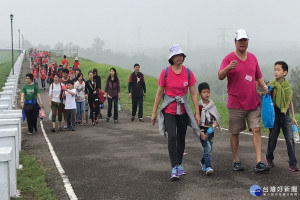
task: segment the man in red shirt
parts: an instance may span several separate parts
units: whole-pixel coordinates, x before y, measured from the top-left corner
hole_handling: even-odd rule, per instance
[[[74,70],[78,69],[80,66],[80,62],[78,61],[78,57],[76,57],[73,63],[73,66]]]
[[[41,80],[42,87],[45,91],[45,84],[46,74],[46,70],[43,64],[42,67],[40,70]]]
[[[44,57],[42,62],[44,66],[46,71],[48,71],[48,59],[46,55],[45,57]]]
[[[61,64],[65,67],[64,68],[68,69],[69,62],[66,58],[66,55],[64,55],[64,59],[63,59]]]

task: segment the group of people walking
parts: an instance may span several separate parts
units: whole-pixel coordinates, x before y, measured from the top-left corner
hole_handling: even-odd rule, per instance
[[[269,92],[268,87],[264,81],[256,57],[247,51],[249,39],[248,35],[244,29],[239,29],[235,34],[235,45],[236,49],[225,57],[222,62],[218,72],[218,76],[220,80],[227,78],[227,83],[228,99],[227,104],[229,115],[229,124],[230,142],[233,158],[233,162],[232,169],[236,171],[244,171],[244,166],[239,157],[238,151],[239,147],[239,136],[242,131],[246,129],[246,124],[253,134],[253,141],[256,157],[255,171],[258,173],[270,171],[270,168],[274,167],[274,152],[281,127],[286,140],[289,159],[289,170],[293,172],[299,171],[295,154],[295,150],[292,129],[292,122],[297,126],[292,100],[292,87],[285,78],[288,72],[288,65],[282,61],[276,62],[274,68],[275,76],[275,80],[270,83],[273,89],[272,96],[275,108],[275,123],[273,128],[269,129],[269,139],[267,152],[265,157],[266,165],[262,160],[262,142],[260,125],[261,113],[261,106],[259,97],[259,93],[256,87],[256,83],[263,89],[265,94]],[[202,158],[200,160],[201,168],[207,175],[211,175],[214,171],[212,167],[212,148],[214,140],[214,130],[216,126],[222,131],[220,124],[220,116],[214,103],[210,98],[210,88],[208,83],[203,82],[198,85],[198,91],[201,101],[197,101],[196,80],[192,71],[183,65],[186,55],[184,54],[180,45],[173,45],[170,49],[170,54],[168,60],[171,65],[161,71],[158,82],[158,87],[156,95],[151,119],[154,126],[157,118],[158,106],[163,98],[161,107],[159,111],[158,123],[160,132],[168,138],[168,148],[171,164],[171,180],[177,180],[182,175],[187,174],[182,165],[185,146],[186,129],[189,124],[192,128],[194,133],[200,141],[204,150]],[[194,105],[195,113],[192,113],[187,95],[190,90],[190,95]],[[292,114],[293,121],[291,122],[289,114],[289,109]]]
[[[262,161],[262,142],[260,125],[261,111],[260,95],[256,87],[258,85],[262,88],[265,94],[270,92],[264,80],[257,60],[254,54],[247,51],[249,40],[247,32],[243,29],[239,29],[235,34],[235,50],[226,56],[221,63],[218,75],[219,80],[227,79],[228,102],[230,145],[233,157],[232,169],[236,171],[244,171],[244,166],[239,157],[239,134],[248,127],[253,134],[253,143],[256,155],[255,171],[259,173],[269,171],[274,165],[274,152],[281,127],[286,140],[289,159],[289,169],[294,172],[299,171],[295,154],[294,142],[291,129],[292,123],[297,126],[292,100],[292,87],[285,78],[288,72],[288,65],[282,61],[276,62],[274,68],[275,80],[270,83],[273,89],[272,96],[275,109],[275,126],[270,129],[267,153],[265,158],[266,164]],[[186,57],[180,45],[171,46],[168,60],[170,65],[161,71],[158,82],[158,87],[153,107],[151,121],[154,126],[156,122],[158,107],[162,100],[161,108],[159,110],[158,124],[160,133],[168,138],[168,150],[171,163],[171,180],[177,180],[180,176],[187,174],[182,165],[185,146],[185,141],[187,126],[191,126],[194,134],[200,141],[204,150],[203,155],[200,160],[201,168],[207,175],[212,175],[214,171],[212,165],[212,148],[214,141],[214,131],[217,126],[222,131],[220,124],[220,115],[215,104],[210,98],[210,87],[208,82],[201,82],[196,89],[196,79],[192,71],[182,64]],[[75,131],[75,124],[85,124],[84,117],[85,104],[87,100],[90,110],[90,118],[94,127],[98,122],[98,117],[101,110],[100,106],[105,95],[108,102],[108,108],[106,120],[108,123],[112,115],[112,110],[114,106],[113,121],[118,124],[118,102],[120,98],[120,81],[115,68],[110,68],[110,74],[106,80],[105,91],[101,92],[101,79],[96,69],[88,72],[88,80],[85,81],[79,67],[78,59],[78,68],[74,67],[76,74],[74,80],[70,79],[67,60],[65,56],[62,64],[63,68],[61,78],[57,73],[53,73],[53,81],[49,88],[49,105],[52,110],[52,132],[56,131],[56,115],[58,115],[58,130],[62,131],[62,115],[65,120],[65,128]],[[31,74],[26,74],[27,84],[23,87],[21,102],[27,116],[29,133],[32,133],[33,129],[37,131],[36,124],[34,117],[43,106],[39,93],[39,89],[33,82],[35,77]],[[146,95],[146,87],[144,75],[140,71],[140,65],[135,63],[133,73],[129,76],[128,87],[128,94],[132,101],[132,112],[131,121],[135,121],[135,115],[139,107],[138,120],[143,122],[143,99]],[[189,90],[195,112],[193,113],[189,103],[188,92]],[[26,105],[34,105],[34,112],[26,111]],[[288,112],[292,113],[292,122]],[[197,93],[201,97],[199,102]]]

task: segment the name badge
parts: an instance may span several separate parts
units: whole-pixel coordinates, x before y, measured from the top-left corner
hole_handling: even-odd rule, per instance
[[[252,76],[248,75],[246,75],[245,77],[245,81],[246,79],[247,81],[252,82],[252,78],[253,80]]]

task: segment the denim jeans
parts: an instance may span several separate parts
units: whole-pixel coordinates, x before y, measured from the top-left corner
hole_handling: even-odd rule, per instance
[[[78,122],[82,122],[82,114],[84,113],[85,105],[85,101],[81,101],[83,102],[76,102],[76,113],[78,121]]]
[[[114,114],[113,116],[114,120],[118,120],[118,96],[114,96],[116,97],[108,98],[108,107],[107,116],[109,119],[112,115],[112,106],[113,108],[112,104],[114,104]]]
[[[201,161],[202,166],[204,164],[206,168],[208,167],[212,167],[212,151],[214,135],[214,132],[210,133],[212,134],[209,134],[207,139],[206,140],[202,140],[200,137],[200,141],[204,149],[204,153],[202,158]],[[205,127],[204,130],[205,134],[208,128]],[[202,127],[201,128],[202,130]]]
[[[45,79],[41,79],[42,88],[45,88]]]
[[[298,163],[297,162],[295,155],[295,145],[292,130],[292,125],[289,113],[289,109],[286,114],[281,113],[280,109],[274,106],[275,110],[275,118],[274,127],[271,129],[269,129],[269,136],[268,147],[266,157],[269,161],[274,159],[274,154],[273,154],[276,147],[278,137],[280,132],[280,128],[282,129],[284,137],[285,137],[287,148],[289,159],[289,164],[290,166],[294,166]]]

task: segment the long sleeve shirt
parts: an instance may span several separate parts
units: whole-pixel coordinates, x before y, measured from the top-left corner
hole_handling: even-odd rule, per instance
[[[128,91],[128,92],[132,94],[132,96],[137,96],[135,97],[143,96],[146,92],[146,88],[144,75],[140,72],[136,74],[134,71],[130,76],[129,78]]]
[[[105,92],[111,97],[115,97],[119,95],[117,94],[120,93],[120,84],[119,79],[113,81],[109,78],[111,77],[109,77],[106,82]]]

